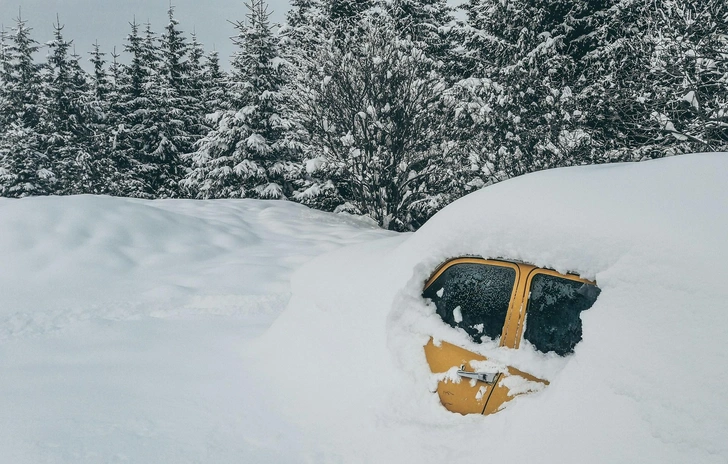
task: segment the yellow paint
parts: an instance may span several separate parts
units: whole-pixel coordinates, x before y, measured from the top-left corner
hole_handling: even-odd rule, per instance
[[[446,379],[438,383],[437,392],[441,402],[448,410],[462,414],[482,413],[493,387],[481,382],[472,382],[468,379],[461,379],[457,382]],[[462,365],[468,365],[470,361],[486,361],[485,357],[448,343],[443,342],[437,347],[431,338],[425,348],[425,352],[427,360],[433,373],[445,373],[453,367],[457,368]],[[482,386],[487,387],[483,393],[479,392]]]
[[[518,395],[514,394],[504,385],[504,381],[511,376],[518,376],[530,381],[549,385],[548,381],[541,379],[509,366],[506,371],[499,375],[494,385],[463,379],[453,380],[446,378],[438,383],[437,392],[441,402],[448,410],[462,414],[490,414],[500,411],[503,405]],[[469,257],[450,260],[440,267],[426,282],[424,289],[428,288],[443,272],[453,265],[466,263],[483,264],[513,268],[517,273],[506,319],[500,341],[501,347],[519,348],[522,336],[531,282],[535,275],[546,274],[594,285],[596,283],[570,274],[562,274],[552,270],[538,268],[529,264]],[[427,361],[432,372],[442,374],[465,365],[468,371],[470,361],[485,361],[486,357],[444,341],[436,346],[431,338],[424,348]]]

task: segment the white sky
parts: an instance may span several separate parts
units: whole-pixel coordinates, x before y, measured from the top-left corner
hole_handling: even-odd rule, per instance
[[[77,52],[86,57],[97,38],[104,52],[109,52],[116,46],[118,52],[122,50],[125,38],[129,31],[129,24],[135,15],[139,23],[151,22],[154,31],[161,33],[166,25],[169,0],[0,0],[0,21],[7,30],[14,24],[20,7],[23,17],[33,29],[33,37],[43,44],[52,37],[53,26],[58,12],[61,24],[65,24],[64,35],[67,40],[73,39]],[[243,20],[247,11],[242,0],[174,0],[176,18],[180,21],[180,28],[188,34],[195,28],[199,39],[208,51],[214,48],[220,52],[222,64],[226,64],[234,48],[229,38],[235,31],[227,20]],[[288,0],[268,0],[272,22],[283,22],[289,4]]]

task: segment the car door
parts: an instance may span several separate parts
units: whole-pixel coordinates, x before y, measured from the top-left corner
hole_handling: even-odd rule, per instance
[[[519,308],[514,309],[521,283],[526,278],[518,264],[499,260],[487,260],[479,258],[459,258],[447,262],[436,271],[425,286],[423,296],[434,302],[438,313],[445,323],[463,329],[474,341],[481,342],[484,337],[502,343],[515,334],[509,333],[517,328],[516,320],[509,320],[509,316],[517,316]],[[447,342],[437,343],[431,339],[425,347],[426,357],[432,371],[442,377],[438,384],[437,393],[442,403],[448,410],[462,414],[483,413],[495,389],[500,373],[490,370],[495,375],[481,380],[466,377],[465,372],[474,372],[488,362],[488,358]]]
[[[445,263],[426,283],[423,296],[433,301],[441,318],[451,326],[462,328],[476,344],[489,339],[504,347],[518,348],[523,337],[541,351],[555,351],[560,355],[568,354],[581,337],[581,324],[579,313],[590,306],[599,294],[590,289],[583,299],[578,290],[586,285],[597,289],[592,283],[586,280],[521,263],[475,258],[458,258]],[[542,389],[548,382],[509,366],[500,365],[480,355],[445,341],[436,342],[432,338],[425,347],[425,354],[432,372],[440,376],[437,392],[441,402],[448,410],[464,414],[479,413],[488,414],[499,411],[504,404],[519,395]],[[529,307],[533,309],[533,323],[529,326],[526,321]]]

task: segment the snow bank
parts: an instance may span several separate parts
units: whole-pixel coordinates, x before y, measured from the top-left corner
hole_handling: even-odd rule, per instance
[[[316,255],[347,245],[392,235],[356,218],[319,212],[292,203],[243,200],[205,201],[148,201],[91,196],[30,198],[19,200],[0,199],[0,462],[13,464],[46,462],[89,463],[107,462],[162,463],[206,462],[300,462],[298,432],[276,415],[256,377],[239,355],[249,340],[264,331],[286,305],[290,295],[289,278],[293,270]]]
[[[728,330],[728,288],[723,281],[728,273],[728,154],[700,154],[634,164],[568,168],[528,175],[478,191],[444,209],[416,233],[342,249],[306,264],[292,279],[293,296],[288,308],[246,355],[257,362],[281,414],[304,431],[305,456],[316,462],[450,462],[474,459],[507,459],[516,462],[589,462],[720,463],[728,461],[728,349],[724,341]],[[583,339],[572,356],[564,359],[470,343],[465,334],[445,325],[420,295],[424,281],[445,259],[465,255],[516,259],[597,280],[602,292],[595,305],[583,315]],[[492,416],[462,416],[445,411],[433,392],[437,380],[429,371],[422,348],[430,336],[454,342],[512,365],[541,366],[552,384],[543,391],[515,399],[506,410]]]

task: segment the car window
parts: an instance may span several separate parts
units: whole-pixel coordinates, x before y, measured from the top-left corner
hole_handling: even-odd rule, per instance
[[[572,353],[576,344],[582,339],[582,322],[580,316],[581,312],[590,308],[596,300],[601,290],[594,285],[547,274],[537,274],[531,279],[530,292],[526,315],[526,322],[524,339],[529,341],[536,349],[544,353],[552,351],[562,356]]]
[[[423,292],[423,296],[432,300],[436,306],[437,312],[445,322],[454,327],[459,327],[465,330],[475,342],[480,343],[483,336],[496,340],[501,334],[508,310],[516,277],[516,270],[510,267],[472,263],[461,263],[450,266],[435,279]]]

